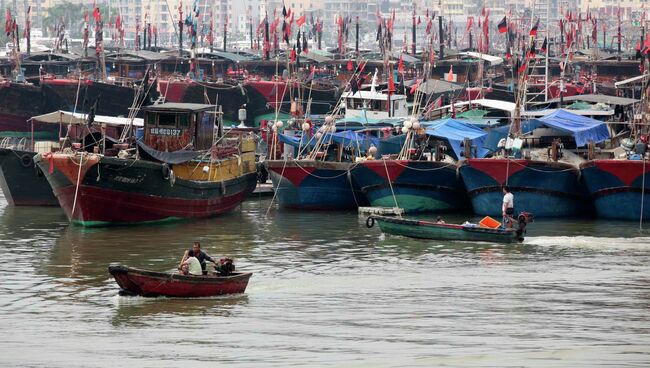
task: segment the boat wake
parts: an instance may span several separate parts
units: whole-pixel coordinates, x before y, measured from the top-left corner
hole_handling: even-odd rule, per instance
[[[525,245],[532,245],[544,247],[558,247],[579,248],[610,249],[614,250],[619,249],[625,250],[640,249],[646,250],[650,248],[650,237],[605,237],[583,236],[556,236],[552,237],[544,236],[538,237],[527,237],[524,242]]]

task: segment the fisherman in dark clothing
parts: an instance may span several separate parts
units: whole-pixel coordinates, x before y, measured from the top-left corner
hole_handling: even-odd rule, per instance
[[[203,251],[201,250],[201,246],[199,242],[194,242],[192,249],[185,251],[182,259],[180,263],[179,267],[185,262],[187,258],[192,257],[197,258],[201,265],[203,271],[205,275],[206,272],[206,260],[211,262],[217,265],[217,263],[212,257],[208,255]]]

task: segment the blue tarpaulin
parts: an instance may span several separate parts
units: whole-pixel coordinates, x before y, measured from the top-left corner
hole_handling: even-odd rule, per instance
[[[604,141],[609,138],[609,133],[605,123],[585,116],[578,115],[562,109],[560,109],[552,113],[541,118],[531,120],[530,122],[533,129],[542,125],[547,127],[556,129],[571,134],[574,138],[578,147],[585,146],[591,140],[595,143],[599,143]]]
[[[379,138],[372,136],[368,136],[364,133],[359,133],[352,131],[344,131],[331,134],[327,134],[322,140],[322,142],[327,143],[329,142],[337,144],[341,144],[346,147],[358,149],[362,152],[365,152],[367,148],[379,145]],[[292,136],[280,133],[278,136],[280,141],[286,144],[296,147],[304,147],[308,146],[312,148],[314,147],[317,141],[314,135],[304,136]]]
[[[462,156],[463,149],[461,145],[466,138],[470,140],[473,147],[477,148],[476,155],[480,158],[485,156],[488,152],[484,147],[484,142],[487,136],[487,132],[470,124],[463,121],[450,118],[433,122],[428,122],[422,123],[426,128],[425,130],[426,134],[432,136],[447,140],[455,158],[459,160]]]
[[[307,136],[292,136],[280,133],[278,137],[281,142],[295,147],[299,147],[303,148],[307,146],[314,147],[317,141],[317,140],[313,135]]]
[[[379,144],[379,138],[372,136],[362,132],[360,133],[349,131],[338,132],[331,135],[331,139],[334,143],[341,144],[346,147],[356,148],[360,148],[361,151],[365,151],[369,147],[373,146],[377,147]],[[330,137],[325,137],[326,139],[330,138]]]

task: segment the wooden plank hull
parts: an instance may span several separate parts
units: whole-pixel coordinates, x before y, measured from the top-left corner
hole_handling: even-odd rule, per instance
[[[384,216],[370,216],[367,223],[370,227],[375,221],[383,233],[422,239],[493,242],[498,243],[513,243],[523,241],[523,237],[518,234],[517,230],[513,229],[493,229],[450,224],[439,224],[427,221]]]
[[[178,297],[207,297],[227,294],[244,293],[252,273],[248,272],[236,272],[228,276],[209,275],[199,276],[188,276],[172,273],[166,273],[149,271],[132,268],[117,264],[111,264],[108,268],[109,273],[113,276],[120,287],[129,294],[151,297],[159,296]]]

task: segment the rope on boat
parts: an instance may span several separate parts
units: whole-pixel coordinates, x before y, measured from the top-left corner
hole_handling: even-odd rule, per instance
[[[75,191],[75,193],[72,210],[70,216],[72,219],[74,216],[74,214],[76,206],[78,196],[78,192],[80,184],[80,181],[81,169],[83,165],[83,153],[80,153],[80,158],[78,174]]]
[[[351,168],[348,168],[347,173],[347,178],[350,185],[350,187],[356,207],[358,208],[359,206],[359,204],[357,200],[354,188],[352,183]]]
[[[645,186],[646,166],[646,160],[644,157],[643,160],[642,182],[641,189],[641,200],[640,213],[639,228],[640,232],[643,228],[642,229],[643,223],[644,203]]]
[[[396,208],[400,208],[399,207],[394,191],[387,167],[386,160],[382,160],[384,163],[385,170],[386,172],[387,178],[395,204]],[[402,218],[401,212],[399,211],[397,211],[399,218]]]
[[[280,174],[280,180],[278,181],[278,185],[274,190],[274,194],[269,205],[265,214],[265,217],[268,217],[268,215],[276,197],[278,192],[278,190],[282,181],[283,175],[286,167],[287,161],[286,157],[285,156],[284,164],[282,170]]]
[[[405,167],[405,168],[410,170],[426,172],[431,171],[435,171],[453,166],[456,166],[456,164],[450,163],[448,163],[442,166],[434,168],[417,168],[410,166],[402,164],[399,161],[401,160],[394,160],[391,162],[399,166]],[[424,162],[431,162],[429,161],[421,161]],[[418,162],[420,161],[415,161]]]

